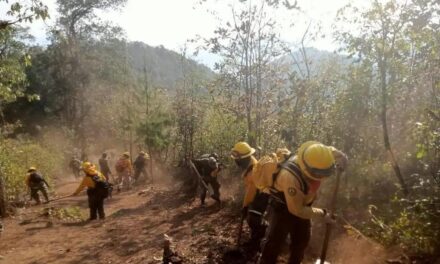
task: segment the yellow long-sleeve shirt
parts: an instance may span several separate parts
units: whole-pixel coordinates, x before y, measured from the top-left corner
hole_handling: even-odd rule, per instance
[[[245,173],[245,175],[243,175],[245,187],[245,194],[243,202],[243,207],[247,207],[254,199],[257,193],[257,189],[253,176],[252,169],[247,169]],[[252,155],[251,158],[251,162],[250,166],[254,166],[257,162],[257,161]]]
[[[282,168],[274,184],[274,188],[279,192],[283,192],[288,210],[290,213],[304,219],[309,219],[320,216],[321,217],[325,215],[325,213],[323,209],[313,207],[308,204],[312,203],[316,196],[317,190],[309,189],[308,194],[304,194],[301,190],[301,184],[298,179],[294,176],[288,171]],[[291,161],[296,162],[296,156],[290,159]],[[310,181],[306,178],[305,179],[310,185]]]
[[[95,183],[92,178],[95,175],[85,175],[80,184],[76,190],[73,194],[73,195],[77,195],[78,194],[85,188],[95,188]],[[98,172],[97,175],[100,179],[102,181],[106,181],[106,179],[102,174]]]

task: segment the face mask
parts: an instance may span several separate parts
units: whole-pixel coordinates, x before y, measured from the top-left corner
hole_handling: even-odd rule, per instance
[[[237,166],[244,170],[248,168],[250,164],[251,159],[249,158],[251,157],[247,157],[247,158],[240,159],[236,159],[235,162]]]

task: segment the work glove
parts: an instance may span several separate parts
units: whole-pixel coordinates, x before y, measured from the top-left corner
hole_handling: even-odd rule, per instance
[[[248,212],[248,207],[246,206],[247,207],[243,207],[241,211],[242,217],[246,217]]]
[[[324,222],[328,224],[335,224],[336,222],[336,215],[332,213],[325,209],[323,209],[324,211]]]

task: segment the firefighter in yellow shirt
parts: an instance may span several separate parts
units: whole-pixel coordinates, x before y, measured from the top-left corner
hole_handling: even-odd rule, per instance
[[[243,177],[245,185],[245,194],[242,207],[242,212],[243,216],[247,216],[247,222],[251,230],[251,246],[258,247],[260,241],[264,235],[265,231],[265,226],[263,222],[263,216],[267,206],[269,195],[258,190],[255,184],[253,177],[252,170],[257,161],[253,154],[255,153],[255,149],[249,146],[249,144],[245,142],[237,142],[231,151],[231,155],[238,167],[240,167],[243,171]]]
[[[104,185],[108,184],[104,175],[101,174],[91,162],[85,162],[82,164],[82,168],[85,174],[84,178],[76,190],[72,195],[75,196],[79,194],[83,189],[87,187],[87,191],[88,201],[90,212],[90,216],[89,220],[93,220],[97,219],[98,214],[100,219],[105,219],[104,204],[104,200],[108,195],[104,189]]]
[[[303,258],[305,250],[309,242],[310,238],[311,218],[319,218],[323,219],[327,222],[333,222],[332,213],[320,208],[311,207],[322,180],[326,179],[332,175],[336,169],[344,170],[347,163],[347,158],[344,153],[332,147],[327,146],[315,141],[310,141],[303,144],[298,150],[295,156],[291,156],[286,161],[281,163],[279,171],[275,174],[266,177],[272,177],[272,186],[270,187],[271,199],[270,205],[271,209],[268,231],[263,242],[262,254],[259,263],[262,264],[275,264],[281,248],[288,234],[289,234],[291,239],[289,264],[300,264]]]

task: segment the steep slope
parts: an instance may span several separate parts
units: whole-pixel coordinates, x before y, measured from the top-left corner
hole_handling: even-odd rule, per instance
[[[5,221],[6,228],[0,239],[0,263],[46,264],[103,263],[161,263],[162,254],[163,235],[167,234],[173,238],[175,249],[186,263],[200,264],[205,263],[244,264],[253,258],[244,244],[239,252],[234,251],[239,219],[239,212],[232,194],[238,190],[239,184],[230,185],[223,181],[222,193],[224,201],[221,207],[209,200],[207,207],[200,207],[198,199],[194,200],[184,196],[178,188],[168,181],[126,192],[121,192],[106,202],[107,220],[93,222],[60,220],[42,213],[48,210],[41,207],[32,207],[24,210],[16,217]],[[343,235],[332,242],[329,257],[338,263],[351,263],[364,264],[383,263],[383,248],[364,240]],[[83,215],[87,216],[87,204],[85,196],[54,202],[50,205],[52,209],[75,206],[80,206]],[[61,195],[69,194],[76,188],[77,182],[58,184],[57,193]],[[309,251],[306,263],[313,263],[316,253]],[[245,225],[243,241],[248,239],[249,231]],[[286,263],[284,259],[279,263]],[[320,241],[311,241],[315,244]]]

